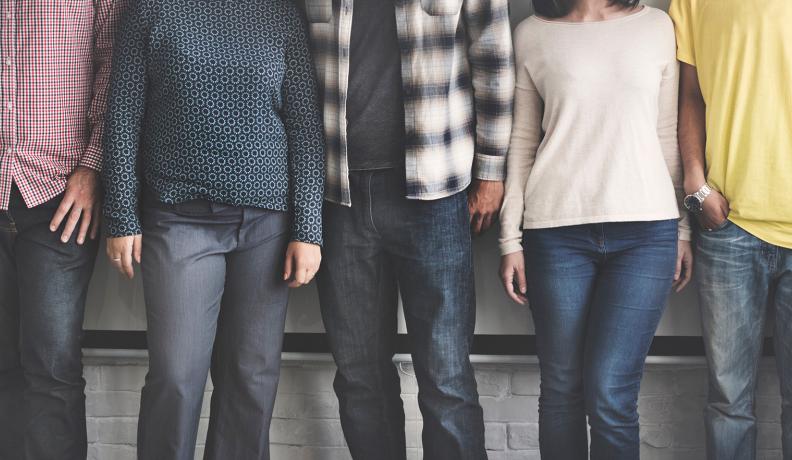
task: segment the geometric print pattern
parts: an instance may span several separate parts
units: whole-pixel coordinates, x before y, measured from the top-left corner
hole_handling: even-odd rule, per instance
[[[108,235],[115,237],[142,233],[139,208],[143,192],[164,203],[179,203],[196,198],[225,204],[289,211],[293,216],[292,240],[321,244],[321,212],[324,189],[324,140],[316,87],[305,24],[300,13],[291,0],[140,0],[129,10],[121,25],[111,79],[103,177],[106,192],[104,212]]]

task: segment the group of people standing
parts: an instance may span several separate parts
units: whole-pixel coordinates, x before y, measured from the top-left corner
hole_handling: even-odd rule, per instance
[[[536,14],[511,29],[508,0],[0,0],[0,404],[0,460],[73,460],[86,458],[86,429],[80,341],[86,291],[97,251],[100,219],[112,265],[131,278],[140,264],[145,293],[149,363],[138,422],[139,459],[192,460],[207,373],[214,383],[205,453],[207,459],[269,459],[269,428],[278,381],[288,291],[317,279],[323,320],[338,369],[335,384],[343,430],[353,459],[405,459],[404,411],[394,362],[398,298],[402,299],[419,391],[425,459],[486,459],[483,416],[469,357],[476,318],[471,239],[500,219],[501,276],[507,295],[533,312],[541,375],[540,446],[546,460],[639,458],[638,393],[645,359],[671,289],[682,290],[696,271],[710,381],[706,420],[709,458],[749,460],[757,453],[754,393],[767,313],[775,315],[775,350],[781,384],[783,457],[792,459],[792,79],[792,4],[787,0],[672,0],[670,15],[634,0],[532,0]]]

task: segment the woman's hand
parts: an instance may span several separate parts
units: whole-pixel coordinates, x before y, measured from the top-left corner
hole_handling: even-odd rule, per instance
[[[321,247],[315,244],[293,241],[288,246],[286,254],[283,277],[284,281],[289,281],[288,286],[294,288],[308,284],[314,277],[319,268],[321,261]]]
[[[673,286],[676,292],[680,292],[688,284],[692,278],[693,272],[693,252],[691,242],[683,240],[678,240],[678,251]]]
[[[108,257],[115,268],[130,279],[134,278],[133,260],[139,264],[141,263],[142,241],[142,235],[129,236],[113,238],[108,238],[106,252]]]
[[[500,273],[504,289],[510,298],[515,302],[524,306],[527,302],[526,292],[527,294],[527,283],[525,275],[525,264],[524,257],[522,252],[516,252],[502,256]],[[515,284],[517,285],[518,291],[515,291]]]

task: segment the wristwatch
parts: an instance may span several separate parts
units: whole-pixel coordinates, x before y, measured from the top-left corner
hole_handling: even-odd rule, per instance
[[[686,209],[691,212],[698,214],[702,212],[703,208],[703,203],[706,198],[712,193],[712,190],[706,182],[700,189],[692,194],[688,195],[684,198],[683,204]]]

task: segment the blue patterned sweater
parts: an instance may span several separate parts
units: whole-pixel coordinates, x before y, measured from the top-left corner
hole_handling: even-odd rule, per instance
[[[324,142],[313,68],[304,20],[292,0],[132,0],[116,40],[105,137],[103,176],[105,199],[103,210],[106,230],[111,238],[142,233],[138,207],[142,190],[163,203],[177,203],[199,198],[225,204],[288,211],[293,215],[292,240],[321,244],[321,210],[324,187]]]

